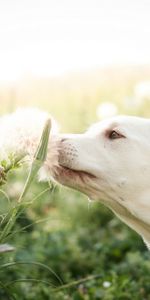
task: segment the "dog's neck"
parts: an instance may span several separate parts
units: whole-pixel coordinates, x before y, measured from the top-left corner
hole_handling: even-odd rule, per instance
[[[129,210],[119,203],[118,202],[114,203],[112,201],[108,203],[107,204],[107,205],[121,220],[138,233],[143,239],[148,248],[150,249],[150,225],[141,220],[132,214]],[[105,204],[106,206],[106,203]]]

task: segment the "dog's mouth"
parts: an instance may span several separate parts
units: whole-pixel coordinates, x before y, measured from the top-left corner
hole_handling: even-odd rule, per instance
[[[63,184],[68,185],[82,186],[86,184],[86,182],[92,180],[96,178],[96,176],[90,172],[87,171],[79,168],[77,170],[76,165],[76,161],[74,160],[74,156],[76,153],[76,149],[74,148],[68,148],[66,153],[63,148],[60,148],[58,161],[58,165],[55,171],[55,175],[56,180]]]
[[[78,176],[82,179],[85,177],[92,178],[90,179],[95,178],[97,177],[92,174],[86,171],[81,170],[77,170],[64,166],[60,165],[61,167],[64,171],[64,174],[65,172],[67,176],[68,175]]]
[[[89,180],[96,179],[96,176],[92,174],[89,172],[81,170],[76,170],[72,168],[64,166],[64,165],[59,164],[59,166],[57,168],[56,176],[58,180],[59,181],[64,182],[62,181],[66,181],[66,183],[70,181],[86,183],[88,179]]]

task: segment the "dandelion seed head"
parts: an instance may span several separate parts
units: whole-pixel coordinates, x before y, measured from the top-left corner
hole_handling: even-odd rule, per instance
[[[50,173],[51,173],[53,168],[58,165],[58,153],[57,140],[56,136],[58,132],[58,126],[54,119],[46,112],[44,112],[36,108],[20,108],[15,112],[11,114],[1,117],[0,122],[0,161],[5,160],[9,160],[10,155],[13,155],[17,157],[21,155],[28,156],[29,161],[32,160],[40,140],[45,123],[48,118],[52,119],[51,120],[52,126],[49,140],[47,157],[43,167],[40,172],[40,177],[42,180],[47,178]]]

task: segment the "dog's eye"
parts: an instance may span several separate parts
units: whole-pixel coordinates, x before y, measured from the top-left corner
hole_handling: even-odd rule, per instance
[[[114,130],[110,132],[108,137],[110,137],[108,138],[112,140],[117,139],[123,137],[123,136]]]

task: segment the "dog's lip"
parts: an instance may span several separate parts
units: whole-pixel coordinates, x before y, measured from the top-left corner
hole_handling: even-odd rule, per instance
[[[92,179],[96,179],[97,177],[93,174],[89,172],[82,170],[76,170],[72,168],[67,166],[67,167],[61,164],[59,164],[60,168],[65,171],[69,173],[69,172],[73,175],[77,175],[81,177],[85,177],[85,176]]]

